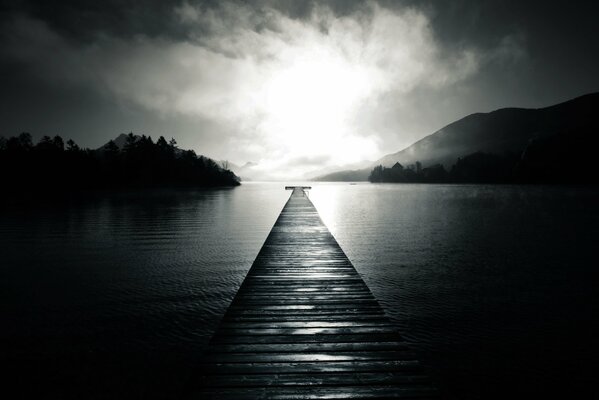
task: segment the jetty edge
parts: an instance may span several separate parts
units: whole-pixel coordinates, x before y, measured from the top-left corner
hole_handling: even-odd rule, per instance
[[[322,220],[306,193],[309,187],[287,186],[292,193],[211,340],[185,396],[189,399],[279,399],[438,398],[438,392],[425,373],[422,366],[399,333]]]

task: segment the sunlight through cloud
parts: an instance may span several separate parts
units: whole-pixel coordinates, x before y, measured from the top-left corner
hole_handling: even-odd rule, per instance
[[[28,16],[16,21],[12,29],[15,40],[14,57],[45,66],[39,74],[69,83],[101,82],[102,89],[123,104],[131,103],[168,118],[181,115],[208,122],[223,134],[219,151],[214,156],[242,164],[249,160],[255,163],[256,178],[303,178],[309,173],[329,167],[375,159],[384,154],[379,142],[381,135],[376,124],[366,122],[375,119],[381,97],[391,93],[395,100],[408,99],[413,90],[424,87],[439,88],[466,79],[477,71],[479,55],[467,49],[444,56],[435,39],[426,14],[411,8],[390,10],[375,3],[365,3],[347,15],[337,16],[327,6],[315,5],[307,18],[293,18],[267,6],[257,8],[230,2],[222,2],[210,9],[183,2],[172,10],[172,18],[186,31],[187,41],[173,41],[166,38],[141,36],[126,40],[102,35],[91,46],[75,46],[42,22]],[[44,54],[49,46],[53,53],[61,54],[60,59],[30,60],[37,54]],[[19,46],[20,41],[28,42],[28,47]]]

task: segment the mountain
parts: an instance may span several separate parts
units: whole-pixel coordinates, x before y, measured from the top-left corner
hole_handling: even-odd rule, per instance
[[[115,143],[119,150],[123,150],[126,144],[128,135],[124,133],[122,133],[114,139],[112,141]],[[107,148],[108,144],[109,143],[107,143],[102,146],[96,150],[103,151]],[[140,139],[140,135],[134,135],[137,141]]]
[[[303,179],[308,180],[320,180],[320,177],[326,176],[329,177],[338,177],[338,179],[327,179],[329,180],[338,181],[342,181],[346,179],[341,179],[346,175],[350,175],[354,171],[361,170],[365,168],[369,168],[372,164],[372,161],[368,160],[363,161],[331,167],[321,168],[317,171],[313,171],[306,173],[303,177]],[[366,178],[368,177],[366,174]]]
[[[542,140],[565,132],[574,131],[596,132],[599,128],[599,119],[597,115],[599,108],[599,93],[591,93],[563,103],[540,109],[506,108],[487,113],[475,113],[452,123],[398,152],[384,156],[367,168],[355,171],[341,171],[316,178],[316,180],[364,180],[375,165],[390,167],[398,162],[405,166],[420,161],[423,167],[441,164],[448,170],[455,164],[458,158],[479,152],[503,155],[509,153],[521,155],[531,142]]]
[[[364,168],[366,169],[351,170],[347,170],[339,171],[319,176],[312,179],[314,181],[334,182],[335,181],[347,182],[352,181],[367,181],[370,174],[372,168]]]
[[[253,162],[247,161],[244,165],[240,166],[229,161],[225,160],[220,162],[220,165],[225,166],[225,168],[230,170],[234,172],[238,176],[239,176],[242,181],[249,181],[256,180],[260,178],[260,171],[256,171],[254,168],[259,164]]]

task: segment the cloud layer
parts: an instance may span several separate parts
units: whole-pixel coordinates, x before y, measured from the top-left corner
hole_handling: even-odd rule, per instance
[[[471,112],[486,111],[502,106],[543,106],[592,90],[599,83],[592,66],[599,64],[588,39],[595,23],[589,9],[540,7],[519,2],[509,5],[463,0],[451,3],[334,1],[312,2],[256,0],[249,2],[208,0],[129,2],[107,0],[100,8],[92,1],[66,1],[55,4],[34,0],[24,0],[0,15],[0,69],[3,89],[0,97],[7,107],[0,111],[5,136],[8,129],[34,129],[34,135],[62,133],[85,145],[98,145],[124,131],[177,137],[182,147],[191,147],[203,154],[237,163],[256,162],[255,171],[271,177],[289,178],[343,164],[372,159],[396,151],[440,127]],[[559,21],[575,21],[576,28],[556,32],[554,28]],[[560,85],[555,84],[558,71]]]
[[[227,155],[235,161],[250,160],[259,163],[257,168],[275,177],[299,176],[316,166],[310,160],[319,160],[318,166],[323,167],[371,159],[381,155],[380,133],[360,121],[372,119],[381,96],[392,92],[395,97],[408,96],[416,88],[424,86],[439,88],[466,79],[477,71],[480,57],[476,52],[466,49],[450,55],[444,54],[436,41],[427,16],[415,9],[390,10],[373,3],[366,3],[347,16],[338,17],[326,6],[316,6],[306,19],[294,19],[275,9],[263,6],[257,8],[226,2],[214,8],[195,6],[184,2],[173,7],[170,16],[187,31],[187,40],[139,35],[125,38],[100,34],[92,41],[85,43],[74,42],[54,31],[43,21],[24,15],[14,19],[4,34],[10,44],[6,48],[13,58],[34,68],[39,77],[66,85],[90,85],[96,90],[103,90],[120,102],[135,104],[165,117],[192,116],[207,120],[229,133],[222,141],[227,145],[236,147]]]

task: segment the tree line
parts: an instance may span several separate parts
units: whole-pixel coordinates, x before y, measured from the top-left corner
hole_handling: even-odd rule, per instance
[[[112,140],[98,150],[82,148],[70,139],[66,141],[60,136],[43,136],[35,145],[29,133],[22,133],[17,136],[7,138],[0,138],[0,167],[3,172],[3,186],[5,190],[16,192],[60,192],[76,190],[83,190],[175,186],[232,186],[239,185],[239,178],[231,171],[223,168],[211,159],[197,154],[192,150],[183,150],[178,148],[173,138],[168,143],[162,135],[155,143],[150,136],[129,134],[122,149]]]
[[[454,183],[498,183],[599,184],[599,163],[595,162],[599,141],[599,136],[596,131],[588,128],[577,128],[545,137],[531,140],[521,154],[511,153],[500,154],[477,152],[458,158],[453,166],[447,171],[442,164],[438,164],[423,168],[420,162],[405,166],[398,163],[389,168],[379,165],[372,170],[368,179],[373,182]]]
[[[388,169],[380,165],[375,167],[370,174],[369,182],[392,182],[415,183],[449,183],[453,182],[472,183],[506,183],[511,181],[510,170],[514,156],[510,155],[501,156],[482,152],[478,152],[459,159],[448,172],[442,164],[435,164],[424,169],[420,162],[404,166],[398,162]]]

